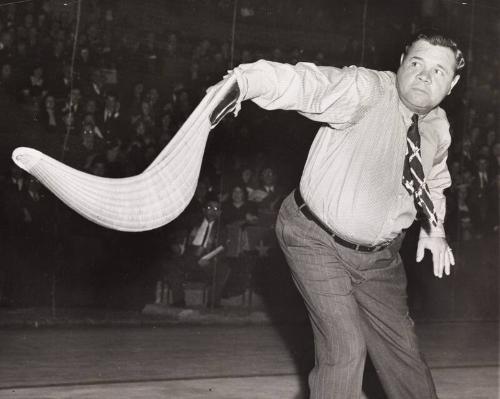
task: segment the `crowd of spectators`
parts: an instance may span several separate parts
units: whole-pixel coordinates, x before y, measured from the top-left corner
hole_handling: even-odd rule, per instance
[[[49,153],[78,169],[100,176],[123,177],[141,173],[169,142],[211,85],[219,81],[231,64],[230,45],[223,39],[217,41],[204,38],[187,41],[179,33],[137,30],[129,26],[125,31],[112,2],[89,2],[78,34],[73,69],[74,15],[53,11],[50,0],[0,7],[0,89],[25,108],[39,127],[40,135],[50,146]],[[315,125],[283,112],[274,112],[272,118],[249,103],[238,118],[226,118],[210,137],[195,198],[180,218],[164,229],[161,240],[167,240],[169,251],[160,251],[160,263],[179,254],[180,237],[186,237],[202,218],[207,201],[216,201],[221,208],[220,219],[223,225],[255,232],[246,235],[237,255],[251,251],[264,256],[273,245],[265,232],[272,231],[281,200],[298,182],[299,173],[315,130]],[[475,69],[466,83],[469,89],[463,99],[450,107],[449,118],[453,128],[454,143],[450,152],[449,165],[454,185],[448,190],[448,231],[454,240],[465,240],[498,234],[498,206],[500,150],[498,112],[499,52],[487,55],[487,62],[478,53]],[[4,180],[3,214],[10,232],[12,247],[22,252],[27,242],[35,236],[55,236],[65,229],[46,218],[54,201],[35,180],[13,167]],[[320,52],[308,54],[297,48],[287,49],[285,42],[281,48],[242,47],[235,55],[234,64],[249,62],[262,58],[284,62],[310,61],[319,64],[338,65],[330,55]],[[288,2],[251,1],[240,6],[240,15],[259,20]],[[77,234],[96,240],[96,232],[85,225]],[[219,10],[229,12],[233,2],[219,0],[216,5]],[[345,53],[357,52],[359,43],[348,39]],[[78,223],[77,217],[59,218],[58,223]],[[186,2],[181,11],[190,6],[201,7],[197,2]],[[314,16],[318,21],[325,17],[325,12],[319,12]],[[368,53],[377,53],[373,42]],[[37,217],[40,221],[36,230],[32,227]]]

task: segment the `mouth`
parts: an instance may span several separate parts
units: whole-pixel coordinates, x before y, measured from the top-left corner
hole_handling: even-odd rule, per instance
[[[428,92],[427,90],[421,87],[414,87],[416,86],[412,87],[412,90],[415,91],[427,94]]]

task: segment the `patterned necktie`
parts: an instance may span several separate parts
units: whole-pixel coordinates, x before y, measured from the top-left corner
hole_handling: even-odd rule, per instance
[[[409,127],[407,135],[407,152],[405,158],[403,177],[402,182],[408,193],[414,197],[415,204],[418,213],[424,214],[426,218],[432,225],[437,226],[437,217],[427,184],[426,184],[421,160],[420,141],[420,136],[418,128],[418,114],[412,115],[412,125]]]

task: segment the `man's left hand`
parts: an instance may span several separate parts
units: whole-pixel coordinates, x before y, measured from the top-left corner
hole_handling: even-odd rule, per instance
[[[434,270],[434,275],[440,278],[442,277],[444,271],[446,275],[450,275],[450,265],[455,265],[455,260],[452,251],[445,238],[439,237],[424,237],[419,239],[417,250],[416,261],[419,262],[423,259],[425,253],[425,249],[429,249],[432,255]]]

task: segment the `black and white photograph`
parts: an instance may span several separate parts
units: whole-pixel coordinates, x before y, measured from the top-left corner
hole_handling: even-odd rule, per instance
[[[0,399],[498,399],[500,395],[500,43],[500,2],[489,0],[0,0],[0,341]]]

